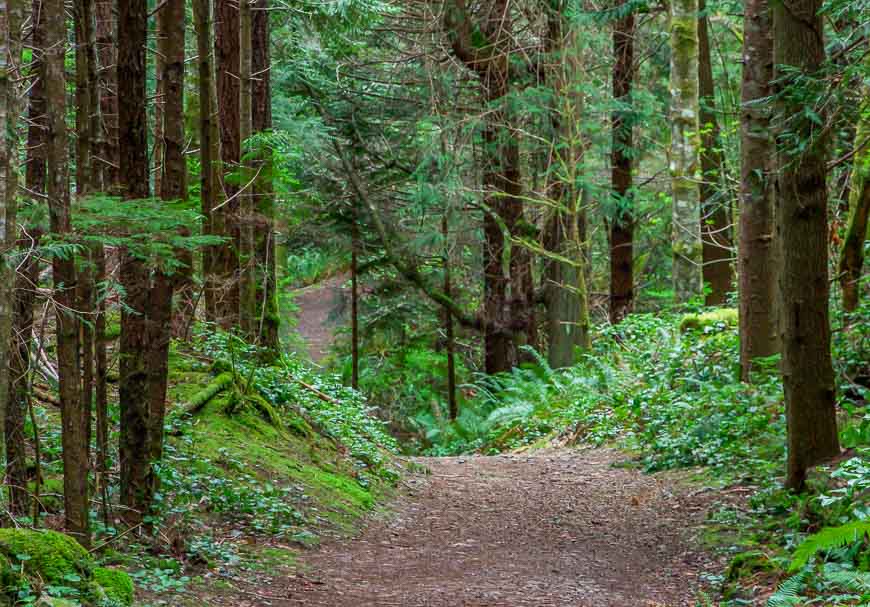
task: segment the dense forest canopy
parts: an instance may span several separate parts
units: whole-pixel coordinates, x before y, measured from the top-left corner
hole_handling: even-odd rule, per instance
[[[870,188],[870,2],[864,0],[111,0],[0,1],[0,242],[0,410],[5,478],[3,523],[23,534],[54,528],[64,550],[91,549],[87,567],[63,581],[38,572],[22,536],[0,532],[1,606],[68,596],[84,605],[114,604],[112,580],[134,566],[103,553],[147,547],[178,562],[177,570],[139,562],[149,599],[180,589],[183,567],[231,561],[216,539],[231,523],[253,536],[308,541],[307,491],[320,503],[339,498],[352,519],[398,478],[396,454],[445,456],[591,444],[624,447],[645,472],[700,467],[711,484],[751,486],[751,506],[736,515],[759,550],[736,552],[721,584],[723,605],[751,604],[742,578],[763,576],[770,605],[861,604],[869,600],[870,290],[867,267]]]

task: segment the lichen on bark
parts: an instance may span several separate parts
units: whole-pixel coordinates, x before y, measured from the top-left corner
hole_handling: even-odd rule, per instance
[[[684,303],[702,294],[702,250],[700,224],[700,173],[698,52],[698,0],[672,0],[670,8],[671,71],[670,82],[671,106],[671,129],[670,168],[672,187],[673,282],[676,302]]]

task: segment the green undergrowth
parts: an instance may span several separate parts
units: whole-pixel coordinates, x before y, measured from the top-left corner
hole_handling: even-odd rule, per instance
[[[710,549],[722,553],[731,563],[725,572],[708,580],[721,595],[719,606],[756,605],[760,588],[772,595],[768,605],[870,605],[870,413],[867,408],[868,345],[863,327],[870,325],[870,311],[866,306],[853,317],[837,319],[834,334],[834,355],[839,387],[838,413],[845,455],[842,460],[813,472],[808,493],[798,496],[781,490],[786,428],[781,384],[775,358],[762,362],[750,385],[740,381],[737,317],[734,310],[711,310],[691,315],[633,315],[617,326],[600,329],[592,350],[574,368],[551,370],[543,359],[494,378],[482,378],[463,389],[471,395],[455,423],[444,423],[425,413],[417,417],[433,455],[475,451],[486,453],[578,444],[614,445],[628,452],[631,464],[649,473],[688,469],[693,482],[720,488],[739,488],[735,494],[726,491],[710,517],[704,538]],[[749,496],[747,500],[727,498],[731,495]]]
[[[24,529],[0,529],[0,605],[25,605],[103,607],[130,607],[134,600],[134,587],[130,575],[120,570],[97,566],[91,555],[72,538],[57,532],[45,530],[41,531]]]
[[[231,336],[202,329],[191,344],[173,347],[170,359],[169,409],[165,458],[159,469],[161,484],[156,519],[170,543],[163,551],[166,557],[148,557],[128,562],[153,604],[176,604],[186,592],[195,603],[196,593],[215,582],[204,583],[203,573],[216,569],[240,572],[277,572],[266,564],[292,569],[296,552],[318,543],[321,536],[353,533],[361,519],[391,491],[401,472],[395,456],[396,446],[361,395],[341,385],[337,379],[315,374],[302,362],[288,356],[264,364],[262,353]]]

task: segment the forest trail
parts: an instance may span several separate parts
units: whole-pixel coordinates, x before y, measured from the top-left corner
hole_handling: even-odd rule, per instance
[[[341,309],[341,299],[343,291],[343,285],[348,279],[347,274],[339,274],[326,280],[298,290],[293,301],[299,308],[296,331],[307,346],[308,352],[312,360],[317,363],[327,354],[334,340],[334,332],[340,323],[335,317]]]
[[[696,538],[708,505],[705,499],[633,470],[613,466],[625,457],[610,450],[563,450],[530,455],[417,459],[432,473],[406,479],[408,489],[387,514],[374,521],[358,538],[335,541],[301,557],[299,575],[285,582],[278,580],[269,590],[270,602],[252,605],[355,607],[629,607],[694,605],[700,573],[710,566],[709,558],[696,548]]]

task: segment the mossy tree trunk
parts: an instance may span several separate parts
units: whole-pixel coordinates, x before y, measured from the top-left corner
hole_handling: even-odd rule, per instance
[[[672,182],[672,230],[673,264],[672,273],[675,298],[678,303],[685,303],[702,295],[702,247],[700,225],[700,191],[699,88],[698,73],[699,51],[698,28],[698,0],[671,0],[670,12],[671,73],[670,77],[671,117],[670,169]]]
[[[250,342],[258,342],[258,314],[256,305],[257,275],[255,248],[255,190],[251,181],[254,175],[253,168],[253,151],[251,138],[253,133],[252,115],[253,93],[252,68],[252,0],[239,0],[240,101],[239,136],[241,145],[240,160],[240,184],[243,189],[240,196],[239,213],[239,319],[242,332]]]
[[[579,128],[582,111],[582,96],[571,89],[580,77],[580,54],[582,50],[577,43],[576,32],[565,17],[566,3],[562,0],[551,0],[548,17],[548,80],[554,91],[554,101],[550,110],[550,124],[554,144],[550,145],[548,199],[555,207],[548,222],[546,248],[558,257],[548,261],[546,278],[548,342],[548,364],[554,368],[568,367],[575,362],[575,348],[587,349],[589,345],[589,318],[585,268],[587,260],[584,254],[584,235],[581,227],[585,222],[583,197],[577,186],[587,143]]]
[[[778,270],[775,238],[772,178],[774,150],[771,128],[770,109],[764,101],[772,95],[773,64],[772,14],[768,0],[748,0],[745,5],[744,20],[743,66],[741,102],[741,166],[739,240],[739,320],[741,372],[744,381],[749,381],[754,360],[775,354],[778,350],[778,330],[776,310]]]
[[[715,83],[713,77],[709,22],[705,0],[699,0],[699,92],[700,106],[699,119],[701,131],[701,156],[702,180],[700,185],[703,279],[706,294],[705,303],[709,306],[725,305],[727,296],[731,292],[734,279],[731,201],[724,183],[725,160],[723,155],[720,129],[716,110]]]
[[[808,469],[839,454],[839,447],[835,407],[835,386],[830,347],[827,207],[828,203],[826,159],[827,135],[808,116],[806,104],[813,102],[813,96],[792,94],[778,95],[777,113],[784,128],[779,132],[777,201],[783,266],[781,280],[783,344],[782,371],[787,413],[788,441],[787,486],[793,490],[803,490]],[[775,72],[776,93],[781,93],[784,87],[805,86],[804,79],[818,77],[825,60],[824,30],[820,0],[787,0],[773,4],[774,34],[774,65],[783,67]],[[801,150],[794,151],[793,139],[796,135],[803,143]]]
[[[0,388],[8,399],[4,407],[0,396],[0,405],[3,409],[3,423],[0,429],[5,435],[6,465],[6,483],[9,488],[9,510],[14,515],[26,515],[29,510],[30,498],[27,487],[25,426],[35,290],[38,262],[33,250],[39,245],[39,231],[32,227],[18,242],[19,251],[25,254],[25,259],[19,263],[19,272],[12,278],[12,268],[3,266],[6,280],[14,281],[14,288],[10,294],[12,307],[10,346],[8,352],[8,389],[0,381]],[[45,190],[45,178],[44,149],[35,150],[33,146],[42,148],[44,123],[42,116],[45,107],[41,77],[41,55],[36,50],[31,70],[37,74],[31,86],[31,100],[27,116],[33,120],[28,131],[28,158],[26,186],[35,186],[34,192],[42,194]],[[15,83],[15,78],[20,76],[20,28],[23,21],[23,7],[18,0],[4,7],[2,35],[8,35],[9,63],[1,67],[4,71],[3,77],[9,76],[2,91],[6,119],[16,121],[20,107],[19,97],[21,90]],[[4,192],[4,226],[5,232],[4,253],[10,251],[8,239],[16,234],[17,198],[14,191],[18,181],[17,169],[14,165],[19,145],[17,125],[13,122],[7,127],[6,138],[1,145],[9,157],[2,160],[4,186],[13,190]],[[42,49],[42,29],[39,22],[33,21],[31,47]],[[42,179],[32,179],[35,174]],[[35,165],[31,171],[30,162]]]
[[[275,229],[275,200],[273,184],[272,148],[264,144],[258,151],[258,177],[255,183],[255,252],[257,273],[256,288],[256,301],[259,342],[268,356],[277,356],[279,349],[279,337],[280,321],[277,290],[277,275]],[[268,0],[259,0],[254,4],[253,16],[252,51],[253,93],[252,125],[254,134],[266,134],[272,131],[270,31]]]
[[[96,47],[98,59],[98,78],[101,127],[99,131],[98,147],[101,160],[97,166],[96,174],[99,178],[99,191],[114,194],[119,193],[119,153],[117,137],[117,115],[118,111],[117,88],[115,20],[112,9],[114,3],[110,0],[100,0],[95,4],[96,28]],[[106,317],[106,300],[99,297],[94,324],[96,454],[97,490],[101,495],[104,507],[104,522],[108,525],[109,424],[107,379],[108,375],[108,359],[105,335]],[[95,279],[99,284],[108,280],[104,246],[98,243],[94,248]]]
[[[851,312],[857,309],[860,299],[860,284],[865,258],[864,251],[868,230],[868,216],[870,216],[870,149],[867,144],[870,139],[870,86],[864,86],[864,98],[861,108],[855,138],[856,153],[852,169],[849,199],[850,216],[843,243],[839,264],[839,280],[842,292],[844,311]],[[864,63],[870,68],[870,54]]]

